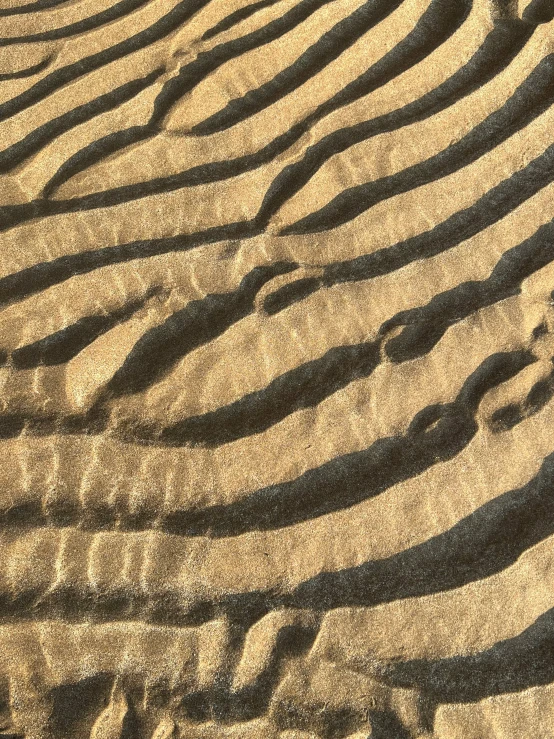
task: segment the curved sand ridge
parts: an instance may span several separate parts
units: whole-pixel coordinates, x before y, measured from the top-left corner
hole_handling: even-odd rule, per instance
[[[554,10],[547,0],[101,0],[0,1],[0,645],[0,734],[27,738],[82,737],[340,739],[344,737],[517,739],[548,736],[554,721],[553,541],[554,252],[553,195]]]

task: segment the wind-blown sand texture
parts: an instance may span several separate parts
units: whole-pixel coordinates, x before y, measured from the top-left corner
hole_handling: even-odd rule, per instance
[[[546,0],[0,0],[0,737],[35,739],[495,739],[554,739],[554,1]]]

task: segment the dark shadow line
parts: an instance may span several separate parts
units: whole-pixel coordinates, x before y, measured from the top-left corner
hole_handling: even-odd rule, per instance
[[[214,26],[207,30],[202,36],[202,40],[208,40],[228,30],[239,23],[255,14],[260,10],[273,5],[281,0],[258,0],[258,1],[236,10],[225,17]]]
[[[43,365],[49,366],[62,364],[69,361],[100,336],[122,322],[126,321],[143,308],[150,299],[161,291],[155,288],[148,291],[142,298],[129,302],[121,308],[105,314],[85,316],[69,326],[30,344],[25,345],[13,351],[11,357],[13,367],[17,370],[27,370]]]
[[[146,389],[162,379],[180,359],[197,347],[212,341],[254,310],[254,301],[259,291],[268,281],[297,268],[298,264],[290,262],[276,262],[270,265],[255,267],[244,277],[236,290],[224,293],[210,294],[201,299],[191,301],[182,309],[174,313],[161,324],[147,331],[137,342],[106,388],[105,399],[136,393]]]
[[[34,0],[36,1],[11,8],[0,8],[0,17],[25,14],[52,8],[66,3],[70,0]]]
[[[554,369],[549,374],[549,375],[535,382],[524,400],[519,403],[511,403],[501,408],[494,412],[489,420],[489,425],[494,433],[506,431],[511,429],[527,418],[538,412],[549,403],[554,395]]]
[[[53,60],[53,56],[49,55],[44,59],[36,64],[20,71],[0,74],[0,82],[18,79],[23,79],[34,75],[42,71],[48,67]]]
[[[146,427],[131,427],[129,438],[135,442],[146,441],[168,445],[195,445],[218,446],[244,437],[263,432],[298,410],[316,406],[326,398],[358,379],[369,376],[379,363],[379,341],[332,348],[320,358],[303,364],[279,376],[260,391],[253,392],[232,403],[205,414],[190,417],[157,431]]]
[[[554,680],[554,607],[544,613],[530,626],[515,637],[498,642],[488,649],[471,655],[462,655],[434,660],[417,659],[384,666],[381,673],[388,683],[397,686],[416,686],[437,703],[461,703],[476,702],[492,696],[518,692],[550,683]]]
[[[248,220],[211,228],[204,231],[164,238],[140,240],[116,246],[97,249],[60,257],[49,262],[42,262],[0,279],[0,307],[16,302],[78,275],[84,274],[106,266],[168,253],[175,251],[184,251],[220,241],[252,238],[261,233],[253,223]]]
[[[94,15],[73,23],[69,25],[38,33],[17,37],[0,37],[0,47],[4,47],[17,44],[23,44],[55,40],[87,32],[119,19],[148,3],[150,0],[118,0],[114,5],[103,11]]]
[[[525,8],[523,12],[523,20],[530,23],[537,24],[548,23],[554,19],[554,6],[551,0],[532,0]]]

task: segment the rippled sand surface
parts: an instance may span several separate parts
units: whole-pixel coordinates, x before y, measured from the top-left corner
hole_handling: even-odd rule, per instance
[[[554,739],[554,2],[547,0],[0,0],[0,738],[28,739]]]

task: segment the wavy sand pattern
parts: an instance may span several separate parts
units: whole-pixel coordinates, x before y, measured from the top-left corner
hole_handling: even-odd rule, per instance
[[[554,86],[554,1],[544,0],[0,0],[0,738],[34,739],[554,739],[554,732]]]

